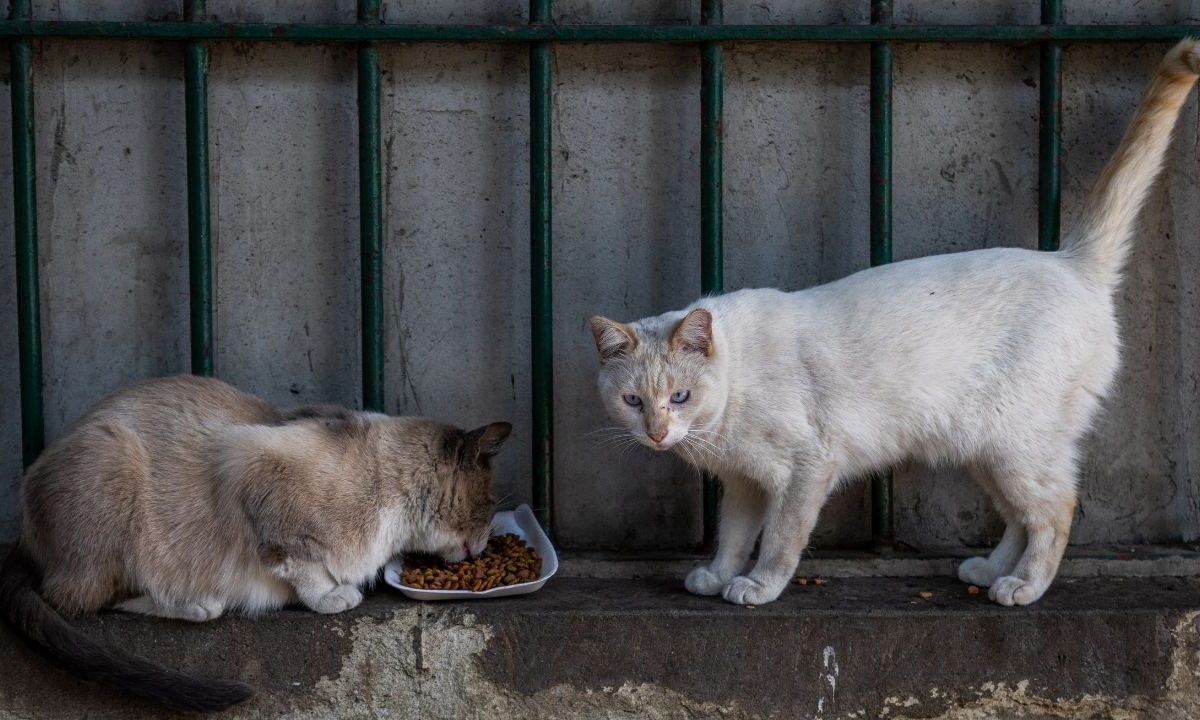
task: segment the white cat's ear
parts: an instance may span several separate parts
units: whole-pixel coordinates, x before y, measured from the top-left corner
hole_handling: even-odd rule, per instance
[[[512,427],[509,422],[494,422],[466,433],[465,447],[464,452],[467,457],[477,460],[494,456],[499,452],[504,442],[511,433]]]
[[[594,316],[590,322],[591,328],[600,357],[602,363],[623,355],[630,353],[637,347],[637,339],[632,329],[627,326],[600,316]]]
[[[707,356],[711,356],[713,352],[712,317],[710,312],[702,308],[696,308],[680,321],[672,333],[670,340],[671,350],[702,353]]]

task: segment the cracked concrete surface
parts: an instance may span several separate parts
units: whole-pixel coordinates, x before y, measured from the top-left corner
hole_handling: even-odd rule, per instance
[[[549,718],[941,718],[950,719],[1118,717],[1181,720],[1200,713],[1200,581],[1186,578],[1064,578],[1038,605],[1023,609],[999,608],[950,578],[835,578],[820,586],[792,586],[779,602],[749,610],[683,593],[678,580],[603,580],[559,578],[535,595],[473,603],[419,604],[385,590],[372,593],[363,607],[336,617],[291,610],[254,620],[227,618],[201,626],[108,614],[79,620],[81,629],[179,669],[211,676],[238,677],[258,687],[258,697],[226,714],[236,719],[414,717],[466,720],[501,717]],[[77,682],[28,655],[5,630],[0,639],[0,718],[66,718],[171,717],[141,702]]]

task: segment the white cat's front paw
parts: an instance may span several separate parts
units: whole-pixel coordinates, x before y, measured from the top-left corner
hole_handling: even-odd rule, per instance
[[[724,589],[723,596],[726,601],[740,605],[758,605],[771,602],[778,598],[782,591],[782,587],[776,588],[770,587],[747,576],[739,576],[732,579]]]
[[[1037,583],[1015,576],[1004,576],[996,580],[989,590],[989,596],[991,600],[1003,606],[1027,605],[1039,600],[1048,588],[1049,583]]]
[[[317,601],[312,609],[318,613],[327,614],[336,614],[357,607],[363,600],[363,594],[354,585],[339,585],[324,595]]]
[[[962,582],[983,587],[991,586],[1000,574],[990,562],[988,557],[972,557],[963,561],[958,568],[958,577]]]
[[[720,595],[726,584],[722,578],[710,570],[707,566],[701,565],[691,570],[685,579],[685,588],[692,594],[704,596]]]

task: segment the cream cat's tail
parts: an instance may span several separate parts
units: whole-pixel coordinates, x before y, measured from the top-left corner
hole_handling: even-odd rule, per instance
[[[1200,72],[1200,40],[1188,38],[1182,41],[1170,50],[1161,62],[1119,146],[1103,171],[1088,199],[1080,227],[1065,237],[1062,244],[1062,253],[1083,262],[1085,273],[1109,287],[1115,286],[1124,264],[1137,215],[1154,181],[1160,172],[1179,112]]]
[[[165,668],[121,650],[103,645],[79,632],[45,601],[36,591],[39,581],[38,573],[19,544],[9,554],[0,573],[0,612],[34,650],[80,678],[115,687],[180,710],[207,712],[222,710],[247,699],[255,693],[252,687],[236,681],[203,679]]]

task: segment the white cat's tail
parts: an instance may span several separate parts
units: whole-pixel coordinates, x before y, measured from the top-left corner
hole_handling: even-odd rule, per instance
[[[1137,216],[1153,183],[1160,172],[1179,112],[1200,72],[1200,40],[1189,38],[1180,42],[1169,51],[1161,62],[1119,146],[1106,166],[1090,195],[1079,228],[1063,238],[1062,254],[1078,259],[1087,275],[1109,288],[1114,287],[1121,274]]]

